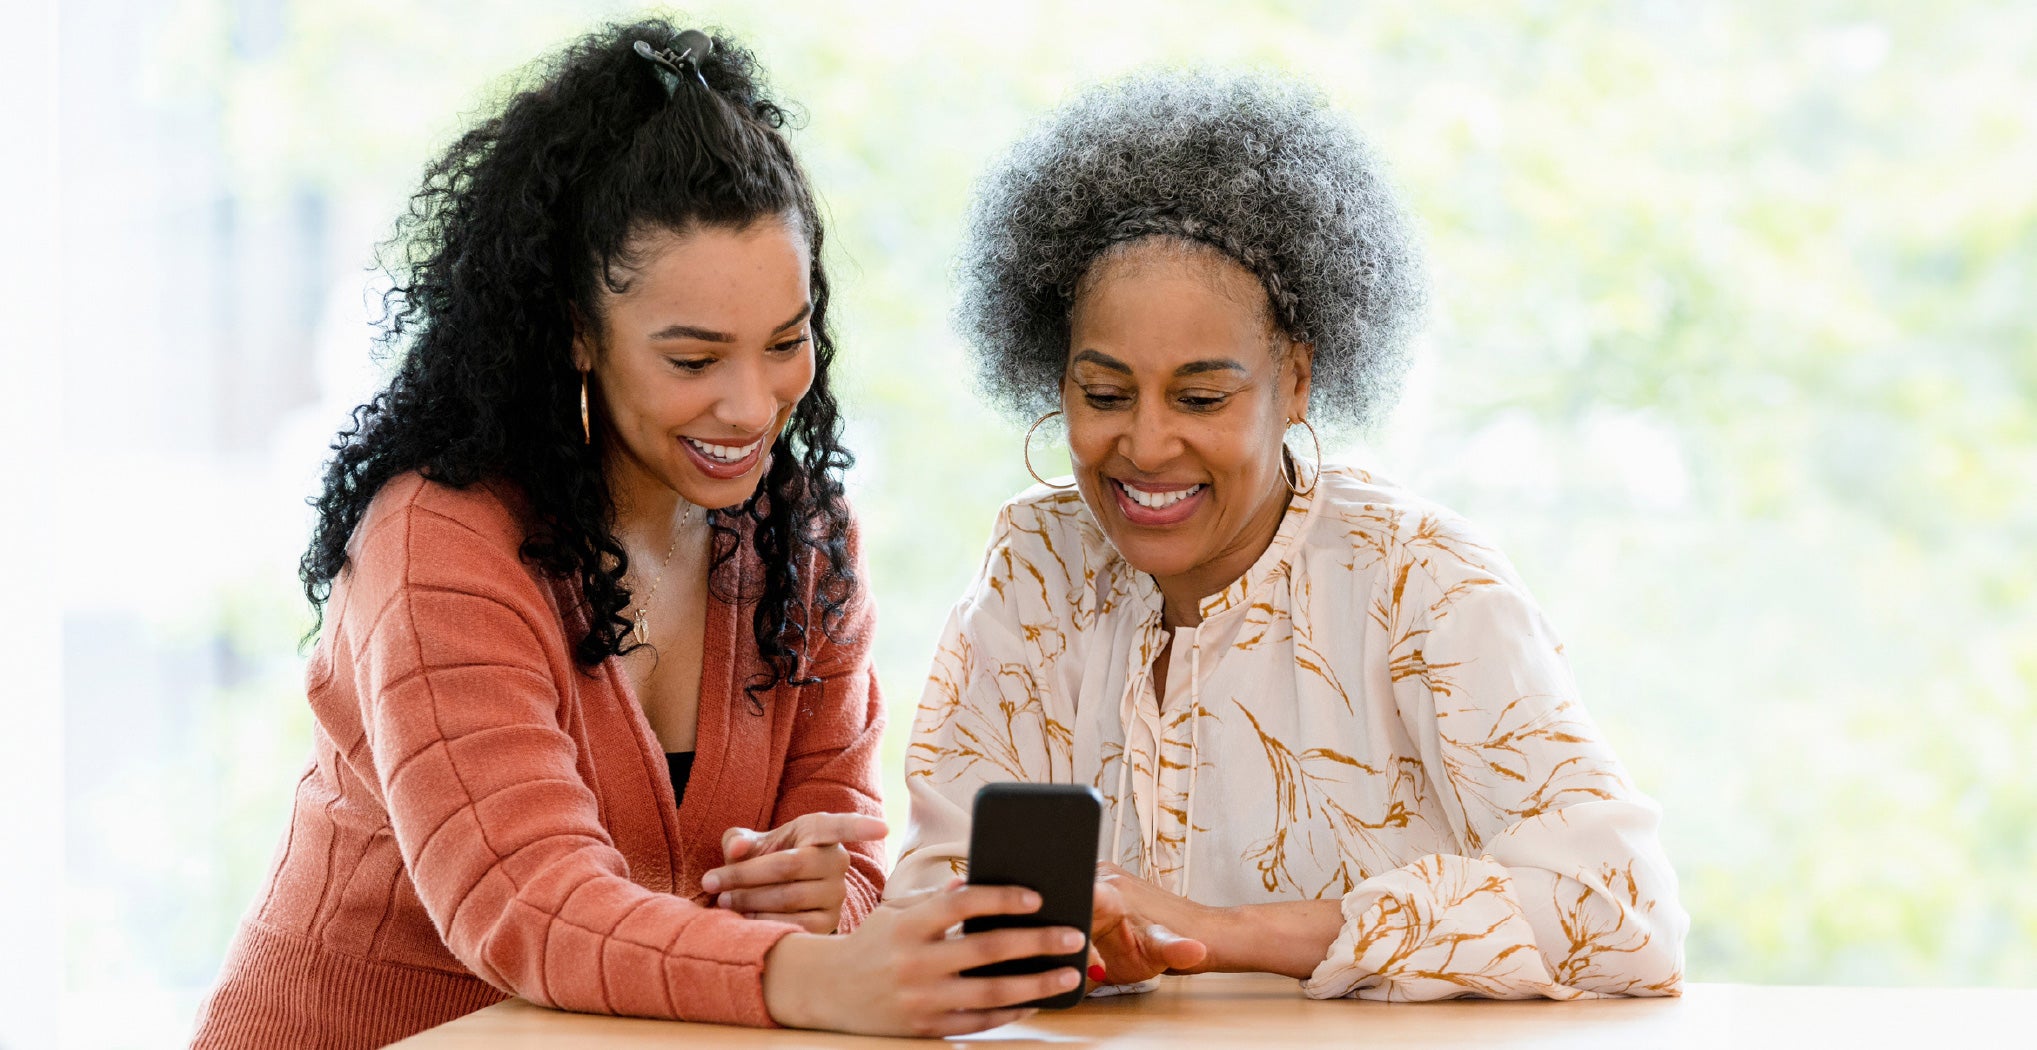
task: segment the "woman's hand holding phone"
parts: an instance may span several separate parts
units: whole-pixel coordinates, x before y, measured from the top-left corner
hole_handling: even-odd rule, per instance
[[[1102,968],[1101,984],[1134,984],[1167,973],[1199,973],[1209,960],[1209,947],[1194,935],[1202,932],[1215,910],[1161,889],[1110,863],[1099,865],[1094,899],[1091,940],[1091,963]]]
[[[789,935],[767,956],[764,979],[765,1004],[774,1020],[788,1027],[827,1029],[861,1034],[936,1037],[966,1034],[1021,1020],[1035,1011],[1014,1006],[1063,993],[1079,985],[1082,976],[1070,967],[1016,976],[964,977],[961,971],[1010,960],[1081,950],[1084,931],[1062,927],[1010,928],[950,937],[963,920],[985,916],[1031,914],[1042,905],[1038,893],[1014,886],[967,886],[957,880],[946,887],[887,904],[870,915],[853,933],[843,936]]]

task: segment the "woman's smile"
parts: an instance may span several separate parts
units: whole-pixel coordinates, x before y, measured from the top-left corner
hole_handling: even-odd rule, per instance
[[[680,443],[697,469],[715,479],[726,480],[737,478],[752,470],[760,460],[766,443],[764,436],[759,436],[744,444],[716,444],[681,435]]]
[[[1112,478],[1108,482],[1119,511],[1131,525],[1147,528],[1163,528],[1183,524],[1205,504],[1209,486],[1205,483],[1170,483],[1136,482]]]

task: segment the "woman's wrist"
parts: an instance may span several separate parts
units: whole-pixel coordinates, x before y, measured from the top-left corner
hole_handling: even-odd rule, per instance
[[[1253,943],[1254,925],[1250,920],[1248,905],[1227,907],[1203,907],[1199,931],[1183,933],[1202,941],[1208,949],[1208,955],[1197,969],[1202,972],[1256,972],[1258,968]]]
[[[775,1023],[788,1028],[816,1028],[825,1026],[816,1008],[815,993],[825,986],[822,979],[826,957],[835,939],[827,936],[804,933],[792,933],[780,939],[765,956],[762,984],[766,1009]]]
[[[1274,973],[1305,980],[1326,954],[1342,924],[1340,901],[1298,901],[1207,909],[1211,914],[1201,923],[1206,934],[1193,934],[1209,948],[1209,956],[1198,970],[1216,972]]]

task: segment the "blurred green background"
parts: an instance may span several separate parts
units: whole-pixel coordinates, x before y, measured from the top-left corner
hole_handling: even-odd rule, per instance
[[[1025,484],[1016,428],[979,404],[946,317],[960,215],[975,174],[1033,118],[1085,83],[1156,62],[1268,65],[1316,79],[1387,157],[1427,232],[1437,296],[1405,405],[1378,434],[1337,436],[1341,452],[1465,513],[1497,536],[1564,632],[1587,702],[1644,788],[1659,799],[1693,923],[1688,974],[1698,982],[2009,985],[2037,977],[2037,333],[2037,5],[2024,2],[1041,3],[987,6],[872,1],[704,3],[677,17],[737,33],[809,117],[795,137],[829,211],[858,502],[880,611],[879,667],[893,716],[887,789],[902,832],[901,744],[943,616],[974,570],[996,505]],[[65,265],[119,278],[67,294],[66,331],[97,353],[66,356],[65,461],[82,579],[65,600],[67,1027],[76,1046],[154,1046],[180,1040],[280,836],[309,741],[297,640],[309,622],[293,574],[325,441],[378,379],[363,302],[371,256],[428,157],[520,78],[525,63],[595,22],[642,10],[597,4],[197,0],[66,9],[60,29]]]

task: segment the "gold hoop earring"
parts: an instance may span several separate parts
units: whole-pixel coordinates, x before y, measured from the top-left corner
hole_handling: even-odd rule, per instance
[[[588,380],[588,374],[587,370],[581,370],[582,379],[580,393],[580,419],[583,430],[583,445],[591,445],[591,421],[589,405]]]
[[[1287,421],[1290,428],[1297,423],[1308,429],[1314,448],[1314,470],[1307,490],[1299,489],[1294,469],[1290,467],[1291,454],[1287,451],[1283,437],[1280,469],[1282,478],[1294,495],[1309,496],[1319,482],[1322,456],[1319,436],[1313,426],[1306,419],[1296,420],[1291,419]]]
[[[1030,462],[1030,440],[1036,430],[1049,419],[1063,414],[1059,409],[1040,416],[1028,429],[1022,447],[1022,456],[1028,473],[1041,485],[1055,489],[1066,489],[1075,487],[1074,482],[1064,485],[1055,485],[1040,476]]]

